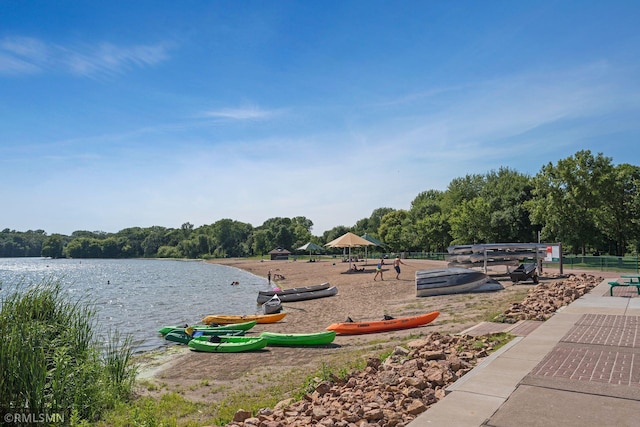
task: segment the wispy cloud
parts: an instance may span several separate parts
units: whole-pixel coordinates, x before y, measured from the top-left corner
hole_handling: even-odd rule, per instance
[[[0,40],[0,72],[7,74],[38,73],[48,70],[68,72],[75,75],[92,77],[107,74],[119,74],[130,68],[152,66],[169,59],[169,44],[119,46],[109,43],[101,43],[97,45],[86,44],[75,46],[64,46],[57,44],[47,43],[35,38],[25,37],[6,37]]]
[[[254,120],[269,119],[282,113],[282,110],[264,110],[257,106],[245,106],[247,107],[235,108],[227,108],[209,111],[203,113],[203,116],[208,117],[225,119],[236,120]]]

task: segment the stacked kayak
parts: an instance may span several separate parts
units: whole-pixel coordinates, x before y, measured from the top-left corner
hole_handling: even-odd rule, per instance
[[[325,345],[334,341],[336,334],[334,331],[321,331],[323,332],[311,333],[293,333],[289,334],[269,332],[261,332],[260,337],[266,340],[270,346],[308,346]]]
[[[213,323],[226,325],[242,323],[250,321],[255,321],[260,324],[267,323],[274,323],[283,319],[287,313],[281,311],[280,313],[268,314],[242,315],[209,315],[202,319],[202,323],[209,324]]]
[[[361,322],[351,322],[335,323],[325,328],[330,331],[334,331],[339,334],[349,335],[354,334],[361,334],[383,332],[395,330],[412,328],[424,325],[430,323],[438,317],[439,312],[436,311],[414,316],[398,318],[391,318],[379,321]]]
[[[186,328],[192,328],[196,331],[209,331],[230,330],[228,329],[237,330],[241,330],[246,331],[250,329],[256,325],[257,321],[252,320],[239,323],[231,324],[226,324],[222,325],[218,324],[193,325],[191,326],[187,325],[175,326],[165,326],[161,328],[158,332],[163,335],[167,334],[174,331],[180,331],[184,332]]]
[[[241,336],[245,334],[245,330],[235,329],[222,329],[218,330],[206,330],[202,331],[190,330],[174,330],[166,334],[164,337],[166,340],[179,343],[186,344],[194,338],[204,336],[208,337],[213,336]]]
[[[206,337],[208,336],[196,337],[188,342],[188,346],[195,351],[215,353],[232,353],[259,350],[267,346],[267,342],[264,338],[256,337],[232,336],[224,335],[226,336],[220,336]]]

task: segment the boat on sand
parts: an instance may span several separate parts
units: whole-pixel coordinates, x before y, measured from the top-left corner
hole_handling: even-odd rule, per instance
[[[298,293],[291,293],[278,296],[282,302],[289,302],[304,301],[308,300],[328,297],[332,296],[337,295],[338,291],[337,287],[333,286],[326,289],[319,290],[315,291],[310,291]]]
[[[221,353],[230,353],[259,350],[267,346],[267,341],[262,338],[258,337],[230,336],[218,336],[208,337],[205,336],[201,337],[197,337],[189,341],[188,345],[192,350],[204,352]]]
[[[373,333],[390,331],[395,330],[413,328],[428,324],[437,318],[439,314],[438,310],[433,312],[412,316],[397,318],[385,318],[384,320],[363,322],[363,321],[356,322],[350,321],[332,324],[325,329],[334,331],[338,334],[345,335]]]
[[[194,338],[202,336],[220,336],[225,335],[236,336],[240,336],[244,335],[245,331],[243,330],[235,329],[200,331],[190,330],[175,330],[168,333],[163,337],[169,341],[181,343],[186,344]]]
[[[499,282],[493,279],[486,274],[476,270],[457,267],[452,268],[421,270],[415,272],[416,290],[416,296],[421,297],[461,293],[471,293],[495,291],[505,289]]]
[[[281,313],[267,314],[241,315],[210,315],[203,318],[201,323],[208,324],[214,323],[221,324],[233,324],[242,323],[255,320],[258,324],[271,323],[275,323],[285,318],[286,312],[279,312]]]
[[[324,345],[329,344],[334,341],[336,335],[336,331],[320,331],[322,332],[310,333],[289,333],[291,334],[268,332],[262,332],[259,336],[267,340],[269,346],[307,346]]]
[[[165,326],[161,328],[158,332],[163,335],[165,335],[170,332],[180,331],[184,332],[186,328],[191,328],[197,331],[210,331],[227,330],[231,329],[236,330],[242,330],[246,331],[250,329],[257,324],[257,320],[246,321],[246,322],[231,324],[220,325],[220,324],[192,325],[185,324],[181,325],[171,326]]]
[[[282,302],[290,302],[307,300],[332,296],[337,294],[337,289],[335,286],[331,287],[329,283],[328,282],[317,285],[302,287],[292,288],[281,290],[259,291],[257,299],[258,304],[261,304],[267,301],[276,294]]]
[[[278,313],[282,311],[282,306],[281,301],[278,296],[279,295],[274,295],[268,300],[262,304],[262,310],[264,314],[271,314]]]

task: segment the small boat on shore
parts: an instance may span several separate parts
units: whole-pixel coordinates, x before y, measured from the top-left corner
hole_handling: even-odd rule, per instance
[[[258,337],[231,336],[218,336],[208,337],[204,336],[202,337],[197,337],[188,342],[188,346],[195,351],[217,353],[231,353],[260,350],[267,346],[267,342],[265,339]]]
[[[267,301],[276,294],[279,297],[281,301],[291,301],[288,296],[290,296],[310,292],[317,292],[325,290],[330,288],[330,284],[327,282],[321,284],[304,287],[300,287],[285,289],[275,289],[267,291],[259,291],[257,299],[258,304],[261,304]]]
[[[262,332],[259,336],[267,340],[269,346],[313,346],[329,344],[334,341],[336,335],[336,331],[321,331],[323,332],[311,333],[293,333],[289,334],[268,332]]]
[[[242,323],[250,321],[255,321],[260,324],[273,323],[280,321],[286,316],[286,312],[279,312],[281,313],[267,314],[241,315],[209,315],[202,319],[202,323],[207,324],[215,323],[225,325]]]
[[[281,301],[278,295],[274,295],[267,301],[262,304],[262,309],[264,314],[271,314],[278,313],[282,311],[282,306]]]
[[[280,300],[283,302],[292,302],[323,298],[332,296],[337,295],[338,291],[337,287],[333,286],[326,289],[319,290],[315,291],[310,291],[298,293],[291,293],[283,295],[279,295]]]
[[[461,293],[470,293],[494,291],[505,289],[498,281],[493,279],[486,274],[476,270],[456,267],[452,268],[421,270],[415,272],[416,288],[416,296],[421,297]]]
[[[186,344],[195,338],[203,336],[208,336],[206,337],[215,336],[241,336],[245,334],[245,330],[235,329],[224,329],[220,330],[198,331],[190,331],[191,335],[187,330],[175,330],[168,333],[164,336],[166,340],[179,343]]]
[[[428,324],[437,318],[440,313],[437,311],[432,312],[419,315],[399,318],[385,318],[385,320],[364,322],[345,322],[332,324],[325,329],[334,331],[338,334],[345,335],[362,334],[373,333],[412,328]]]
[[[196,331],[210,331],[227,330],[231,329],[236,330],[242,330],[246,331],[250,329],[257,324],[257,320],[252,320],[240,323],[230,324],[223,324],[225,325],[217,324],[193,325],[189,325],[165,326],[161,328],[158,332],[163,335],[165,335],[170,332],[176,331],[180,331],[184,332],[186,328],[192,328]]]

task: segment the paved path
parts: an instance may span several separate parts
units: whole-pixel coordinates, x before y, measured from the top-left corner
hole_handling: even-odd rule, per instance
[[[609,296],[608,278],[584,296],[558,311],[554,316],[538,325],[519,323],[521,334],[447,389],[448,395],[409,424],[410,427],[442,426],[467,427],[533,427],[560,426],[567,427],[640,426],[640,299],[634,289],[614,288],[614,297]],[[493,326],[480,324],[476,333]]]

